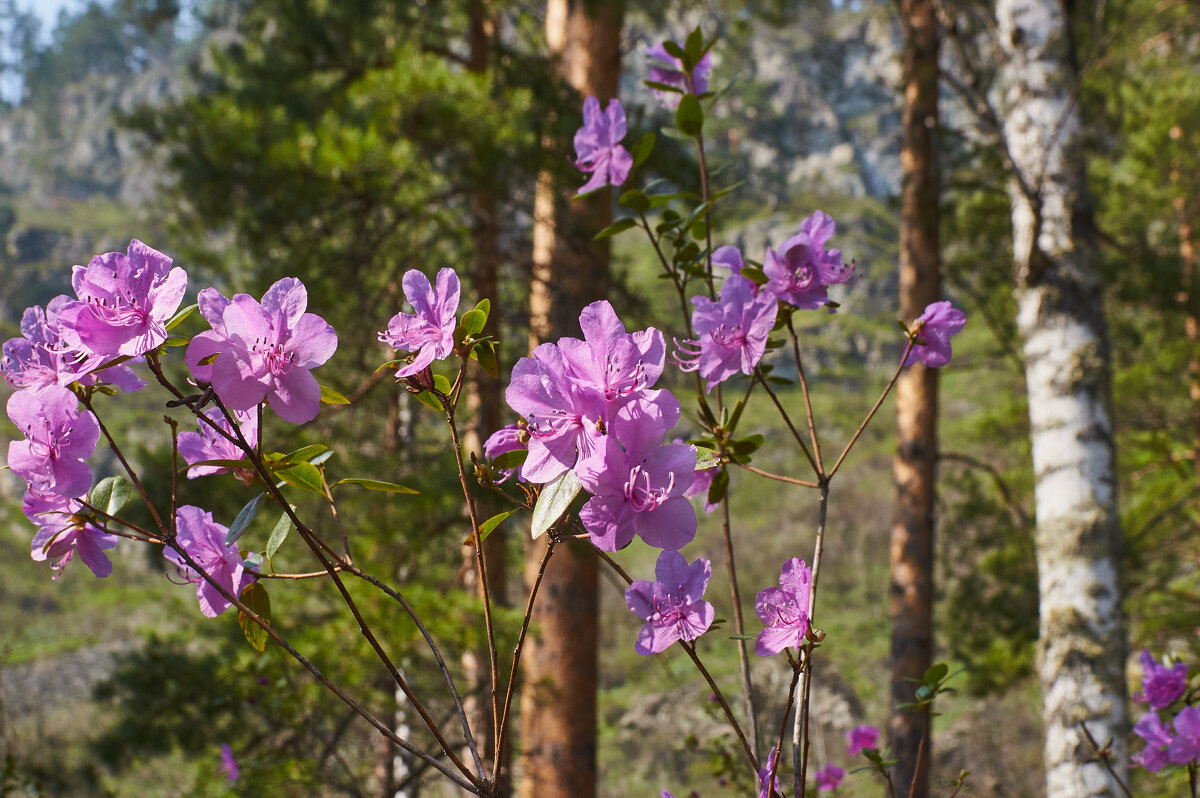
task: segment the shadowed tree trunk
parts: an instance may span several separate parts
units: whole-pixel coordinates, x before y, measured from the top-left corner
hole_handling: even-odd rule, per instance
[[[488,298],[492,309],[482,335],[497,337],[498,333],[497,280],[498,254],[496,213],[497,201],[496,188],[482,180],[471,192],[474,303]],[[466,649],[462,657],[465,684],[464,707],[486,771],[491,772],[495,735],[492,713],[490,658],[485,646],[476,650]],[[467,457],[473,454],[481,460],[483,444],[489,435],[501,426],[502,400],[500,380],[473,364],[469,371],[466,399],[470,417],[463,441]],[[469,0],[469,67],[474,73],[485,74],[490,70],[490,44],[495,34],[495,19],[489,16],[488,0]],[[497,605],[506,605],[506,536],[503,529],[497,529],[483,542],[483,550],[492,601]],[[464,588],[482,596],[474,549],[464,545]],[[479,495],[481,518],[491,517],[495,509],[488,496]],[[506,768],[499,794],[509,794]]]
[[[999,42],[1005,56],[1001,76],[1005,104],[1004,137],[1014,169],[1011,187],[1018,330],[1022,334],[1035,481],[1039,608],[1039,676],[1043,692],[1044,756],[1048,798],[1117,795],[1118,788],[1079,727],[1083,722],[1100,744],[1112,737],[1112,765],[1123,775],[1127,759],[1124,667],[1126,652],[1120,588],[1120,527],[1117,513],[1113,429],[1108,408],[1111,390],[1110,358],[1091,214],[1087,199],[1080,116],[1072,92],[1077,83],[1068,19],[1059,0],[999,0],[996,5]]]
[[[544,577],[533,618],[538,634],[530,636],[522,661],[520,795],[524,798],[592,798],[596,793],[598,582],[597,558],[583,541],[560,546]],[[582,181],[562,185],[549,170],[539,176],[535,202],[533,272],[530,301],[531,346],[566,335],[579,336],[578,314],[587,304],[607,296],[609,285],[609,241],[593,242],[593,235],[611,222],[611,192],[605,191],[584,201],[569,201]],[[548,0],[546,26],[548,51],[566,82],[578,92],[579,108],[587,96],[597,96],[603,105],[617,93],[623,3]],[[530,545],[526,562],[526,583],[533,579],[546,545],[545,538]]]
[[[915,684],[907,679],[920,679],[932,662],[935,474],[937,461],[938,371],[918,362],[903,372],[896,385],[897,423],[897,452],[893,461],[896,492],[895,521],[891,535],[891,713],[888,733],[896,765],[893,774],[900,793],[907,796],[915,771],[920,770],[912,796],[923,798],[927,795],[931,739],[920,745],[927,721],[923,712],[899,706],[914,700]],[[938,126],[938,66],[939,34],[933,0],[901,0],[900,12],[904,36],[902,85],[904,92],[901,163],[903,168],[902,217],[900,240],[899,308],[901,317],[910,324],[929,304],[940,300],[939,183],[932,144]]]

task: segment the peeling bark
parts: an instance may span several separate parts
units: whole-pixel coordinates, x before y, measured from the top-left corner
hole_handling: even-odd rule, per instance
[[[1072,59],[1069,22],[1060,3],[1049,0],[1000,0],[996,7],[1000,43],[1005,59],[1001,74],[1007,111],[1003,132],[1016,170],[1011,186],[1018,328],[1022,336],[1035,477],[1036,545],[1039,572],[1040,632],[1038,671],[1043,693],[1044,757],[1048,798],[1117,795],[1119,789],[1100,761],[1089,761],[1094,753],[1078,726],[1085,722],[1098,742],[1113,738],[1112,763],[1123,776],[1127,759],[1124,662],[1126,653],[1120,582],[1120,526],[1117,512],[1113,430],[1108,408],[1111,390],[1110,357],[1082,152],[1081,121],[1072,91],[1077,81]]]
[[[896,487],[895,523],[891,535],[891,711],[889,731],[893,756],[897,761],[893,774],[901,793],[907,795],[915,772],[920,772],[911,794],[915,798],[926,798],[933,740],[927,739],[921,755],[921,742],[927,718],[915,708],[900,709],[900,705],[914,701],[915,684],[933,662],[933,626],[934,508],[936,493],[938,385],[937,371],[918,362],[901,375],[896,384],[897,448],[893,467]],[[910,322],[940,298],[939,183],[932,144],[938,123],[938,66],[939,34],[933,0],[901,0],[900,11],[904,34],[903,86],[905,101],[903,114],[901,159],[903,174],[899,302],[900,316]]]

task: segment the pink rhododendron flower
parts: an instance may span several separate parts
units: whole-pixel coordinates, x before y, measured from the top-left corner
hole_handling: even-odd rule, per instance
[[[758,773],[758,777],[759,789],[758,798],[768,798],[773,793],[768,787],[768,779],[773,768],[778,754],[777,747],[773,746],[770,751],[765,767],[761,768]],[[782,796],[782,787],[778,775],[778,770],[773,783],[774,794],[778,796]]]
[[[801,647],[808,631],[810,619],[808,615],[809,597],[811,586],[811,571],[803,559],[793,558],[784,563],[780,577],[780,587],[769,587],[759,592],[756,598],[756,611],[760,620],[767,626],[758,634],[756,642],[756,655],[769,656],[777,654],[787,647]]]
[[[1172,736],[1164,726],[1159,716],[1154,712],[1148,712],[1143,715],[1133,727],[1133,731],[1146,742],[1145,748],[1131,757],[1132,762],[1152,772],[1159,772],[1168,762],[1168,748],[1173,742]]]
[[[682,493],[691,485],[696,463],[695,449],[687,445],[661,445],[665,433],[679,419],[679,403],[668,393],[671,404],[665,406],[643,399],[626,405],[615,415],[599,455],[580,462],[575,469],[581,483],[593,495],[578,514],[594,545],[603,551],[616,551],[628,545],[637,533],[648,545],[677,551],[694,538],[697,525],[695,510]]]
[[[513,451],[527,450],[529,436],[519,425],[511,424],[503,427],[493,433],[483,444],[483,451],[486,458],[491,461],[503,454]],[[515,472],[514,468],[500,470],[498,474],[499,478],[497,482],[502,483],[508,480]]]
[[[732,276],[724,282],[718,302],[700,295],[693,298],[692,325],[697,339],[680,343],[676,361],[683,371],[697,371],[707,381],[708,391],[737,373],[751,375],[765,352],[766,342],[776,320],[777,302],[772,294],[765,292],[755,296],[750,281]]]
[[[952,307],[950,301],[940,301],[928,305],[923,314],[909,327],[922,343],[915,344],[905,361],[906,366],[919,361],[930,367],[940,367],[949,363],[952,355],[950,338],[962,330],[966,322],[966,317],[963,312]]]
[[[649,74],[650,81],[678,87],[683,93],[704,94],[708,89],[708,77],[712,68],[711,52],[705,53],[692,70],[692,79],[690,87],[681,60],[669,54],[661,42],[647,47],[647,56],[653,61]],[[674,92],[651,88],[662,107],[670,109],[677,107],[682,95]]]
[[[7,402],[8,416],[25,436],[26,440],[9,442],[8,464],[12,471],[26,480],[36,491],[64,496],[76,496],[87,492],[91,485],[91,470],[84,461],[92,455],[99,438],[99,427],[94,416],[88,412],[80,412],[76,395],[66,388],[52,385],[43,388],[16,391]]]
[[[10,339],[3,344],[3,355],[0,359],[0,373],[9,384],[18,388],[36,388],[51,385],[68,386],[78,380],[82,386],[103,382],[114,385],[125,393],[135,392],[146,385],[127,365],[111,366],[95,374],[91,373],[101,366],[105,358],[87,350],[72,336],[66,334],[59,326],[59,310],[73,300],[61,294],[49,302],[44,310],[38,305],[24,310],[20,328],[23,337]]]
[[[239,553],[236,544],[226,546],[228,528],[214,521],[211,514],[198,507],[187,505],[179,508],[176,516],[177,528],[176,543],[194,560],[201,570],[233,596],[239,596],[243,588],[250,583],[252,566],[248,568]],[[196,593],[201,611],[207,617],[217,617],[232,605],[218,590],[188,565],[181,555],[172,548],[166,547],[163,555],[177,566],[183,579],[196,585]]]
[[[233,755],[231,747],[227,744],[223,743],[220,749],[220,754],[222,762],[221,766],[224,771],[229,782],[237,781],[240,775],[239,767]]]
[[[181,432],[178,437],[178,451],[188,465],[207,460],[242,460],[246,455],[239,447],[215,431],[208,424],[198,421],[198,432]],[[250,445],[255,445],[258,435],[258,424],[257,411],[232,411],[243,436]],[[187,470],[189,480],[201,476],[229,473],[231,468],[215,465],[196,465]],[[233,432],[228,422],[218,408],[208,408],[203,414],[228,434]],[[235,469],[236,475],[247,485],[254,481],[254,472],[250,469]]]
[[[304,423],[316,417],[320,402],[320,387],[310,370],[325,363],[337,349],[337,337],[332,327],[319,316],[306,312],[307,291],[299,279],[288,277],[278,281],[269,288],[260,302],[245,294],[237,294],[231,301],[209,287],[198,296],[200,310],[213,329],[193,337],[185,355],[185,360],[196,379],[211,383],[220,398],[233,410],[247,411],[265,400],[281,419],[294,423]]]
[[[583,104],[584,125],[575,133],[574,144],[577,156],[575,166],[585,172],[591,173],[591,178],[577,191],[580,196],[608,185],[619,186],[625,182],[633,165],[632,156],[620,143],[626,134],[626,117],[624,107],[618,99],[611,99],[603,112],[597,97],[588,97]]]
[[[1171,669],[1156,662],[1148,649],[1141,652],[1141,663],[1143,668],[1142,683],[1142,692],[1134,695],[1134,700],[1148,702],[1152,710],[1164,709],[1181,696],[1186,689],[1188,679],[1186,663],[1176,663]]]
[[[517,361],[505,397],[510,407],[526,419],[530,453],[521,470],[522,478],[534,483],[548,483],[591,456],[600,456],[611,417],[624,405],[636,399],[679,405],[667,392],[649,389],[661,374],[665,363],[665,347],[661,333],[653,328],[628,334],[607,300],[590,304],[579,316],[584,339],[565,338],[538,346],[530,356]]]
[[[711,576],[711,563],[702,557],[690,564],[676,551],[666,550],[659,555],[656,566],[656,581],[636,580],[625,590],[627,606],[637,616],[645,621],[635,643],[635,650],[643,656],[662,652],[680,640],[693,641],[708,629],[714,618],[714,608],[710,603],[701,600]]]
[[[848,745],[847,751],[849,756],[854,756],[864,749],[876,749],[880,733],[877,728],[866,725],[860,725],[845,734]]]
[[[396,349],[418,353],[413,360],[396,371],[396,378],[400,379],[422,372],[435,360],[445,359],[454,351],[454,334],[457,324],[456,316],[461,293],[459,276],[451,268],[443,268],[437,273],[435,289],[421,271],[415,269],[407,271],[403,278],[404,293],[414,310],[413,314],[399,313],[392,317],[386,330],[379,334],[379,339]]]
[[[818,269],[822,283],[826,286],[847,283],[854,279],[856,266],[854,260],[847,264],[843,264],[840,249],[826,249],[825,246],[835,233],[835,222],[832,217],[821,211],[817,211],[801,223],[801,232],[810,240],[810,254]]]
[[[835,791],[839,786],[845,775],[845,770],[831,763],[829,763],[815,773],[817,791]]]
[[[768,247],[762,271],[768,279],[764,289],[781,301],[799,309],[816,309],[829,303],[826,287],[822,280],[820,263],[817,258],[820,248],[803,232],[783,242],[778,251]]]
[[[96,577],[103,578],[111,574],[113,564],[103,552],[116,546],[119,538],[97,526],[83,514],[83,506],[78,501],[61,496],[29,490],[24,496],[22,509],[27,518],[40,528],[31,542],[31,558],[35,561],[50,561],[57,580],[76,553]]]
[[[177,310],[186,290],[187,275],[180,267],[172,267],[172,259],[135,239],[129,245],[127,254],[111,252],[94,257],[87,267],[75,266],[71,282],[79,301],[64,303],[59,312],[59,325],[91,352],[106,356],[115,355],[138,356],[160,345],[167,338],[166,323]]]
[[[1175,737],[1169,744],[1167,750],[1167,758],[1174,764],[1185,765],[1200,759],[1200,707],[1187,706],[1182,709],[1173,720],[1173,725]]]

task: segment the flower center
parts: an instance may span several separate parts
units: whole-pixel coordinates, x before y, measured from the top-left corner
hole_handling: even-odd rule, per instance
[[[639,465],[633,467],[630,471],[628,480],[624,485],[623,495],[636,512],[647,512],[655,509],[669,498],[675,484],[675,474],[671,473],[668,484],[665,488],[652,489],[649,473]]]

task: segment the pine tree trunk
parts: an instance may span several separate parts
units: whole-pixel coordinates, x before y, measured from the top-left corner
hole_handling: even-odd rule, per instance
[[[1110,358],[1083,161],[1081,123],[1072,91],[1077,79],[1072,57],[1069,23],[1058,0],[998,0],[998,32],[1005,59],[1001,74],[1006,108],[1004,135],[1015,168],[1011,187],[1018,326],[1023,342],[1035,483],[1040,610],[1039,675],[1043,691],[1044,757],[1048,798],[1117,795],[1118,788],[1079,728],[1082,722],[1102,745],[1111,736],[1113,766],[1123,775],[1127,758],[1124,666],[1126,654],[1120,583],[1121,531],[1117,512],[1113,430],[1108,408],[1111,390]]]
[[[522,662],[520,793],[523,798],[594,798],[596,791],[598,592],[597,559],[584,542],[560,545],[544,577],[532,621],[539,634],[529,636]],[[594,242],[591,237],[611,221],[611,197],[608,191],[584,201],[569,201],[579,184],[561,185],[549,171],[540,174],[535,201],[533,272],[531,291],[531,346],[566,335],[579,336],[578,315],[583,306],[607,296],[609,285],[609,241]],[[548,0],[546,26],[548,49],[565,81],[578,92],[579,107],[586,96],[597,96],[604,104],[617,93],[623,3],[579,0]],[[525,566],[527,584],[533,580],[545,548],[545,538],[530,545]]]
[[[932,740],[922,742],[926,721],[925,713],[899,705],[914,701],[914,679],[918,681],[933,662],[933,624],[934,510],[936,489],[938,385],[937,370],[918,363],[908,368],[896,383],[897,425],[897,452],[894,459],[896,494],[895,522],[891,535],[891,713],[889,731],[895,766],[893,777],[901,795],[908,795],[915,771],[919,774],[912,796],[926,798]],[[903,173],[899,300],[901,318],[910,322],[919,316],[927,305],[940,299],[939,183],[932,146],[938,122],[938,66],[939,32],[932,0],[902,0],[900,11],[904,34],[903,87],[905,95],[901,159]]]
[[[473,302],[488,298],[492,309],[482,334],[494,337],[498,336],[497,277],[498,258],[496,189],[492,186],[480,184],[471,192],[474,294]],[[490,658],[485,646],[475,650],[465,650],[462,657],[465,684],[464,707],[486,771],[490,775],[495,741],[495,729],[492,715]],[[500,381],[473,365],[468,372],[466,399],[470,420],[462,440],[468,457],[473,454],[481,460],[483,443],[489,435],[501,426],[502,398]],[[488,16],[488,0],[469,0],[469,69],[482,75],[490,69],[490,44],[494,34],[494,20]],[[506,604],[507,564],[505,531],[499,528],[484,541],[483,550],[493,605]],[[474,547],[464,545],[464,588],[482,595]],[[490,517],[496,509],[487,496],[478,496],[481,518]],[[506,773],[501,780],[500,795],[509,794]]]

